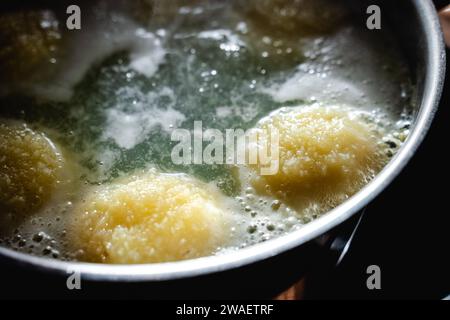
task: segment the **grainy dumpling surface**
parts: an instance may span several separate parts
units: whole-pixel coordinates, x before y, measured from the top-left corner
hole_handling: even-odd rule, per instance
[[[227,220],[225,212],[220,208],[221,195],[218,191],[210,189],[201,182],[182,174],[165,174],[152,171],[118,180],[109,185],[103,186],[85,198],[84,202],[76,211],[72,232],[74,240],[82,249],[83,259],[88,261],[121,264],[164,262],[195,258],[211,254],[225,241]]]
[[[0,209],[2,213],[28,214],[40,208],[50,198],[52,193],[57,185],[63,163],[62,157],[53,143],[42,133],[30,129],[26,124],[20,123],[13,123],[0,120]]]
[[[380,170],[387,160],[380,146],[381,136],[374,126],[366,122],[350,108],[344,107],[328,107],[320,105],[308,106],[282,109],[261,120],[258,125],[258,130],[277,130],[279,134],[279,171],[273,175],[258,175],[259,170],[255,170],[252,182],[256,189],[263,192],[268,192],[295,205],[305,205],[311,199],[322,205],[329,206],[337,205],[360,189]],[[252,168],[258,169],[258,165]]]

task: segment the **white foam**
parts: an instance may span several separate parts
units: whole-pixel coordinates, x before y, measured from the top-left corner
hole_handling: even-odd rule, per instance
[[[226,118],[232,115],[233,113],[233,109],[232,111],[231,107],[223,106],[221,106],[216,108],[216,116],[221,119]]]
[[[134,46],[134,50],[130,53],[130,67],[136,71],[150,78],[156,73],[159,67],[164,61],[165,56],[166,52],[163,48],[160,40],[152,33],[148,32],[143,29],[137,29],[136,34],[137,38],[142,40],[136,42]]]
[[[220,48],[224,51],[232,52],[239,51],[241,47],[245,47],[245,43],[239,38],[239,36],[226,29],[218,29],[205,31],[200,32],[197,37],[201,39],[208,39],[218,41],[224,41],[220,44]]]
[[[60,71],[51,79],[45,83],[33,84],[30,89],[34,94],[41,98],[54,101],[67,101],[72,97],[74,86],[80,82],[92,66],[116,52],[123,51],[129,51],[130,64],[130,68],[148,77],[153,76],[163,62],[166,53],[159,38],[152,33],[148,32],[141,28],[138,28],[136,24],[124,17],[117,17],[112,21],[108,20],[102,24],[97,21],[87,21],[85,28],[71,38],[67,47],[67,56],[60,61]]]
[[[298,72],[291,78],[281,84],[273,85],[268,88],[262,88],[261,92],[268,94],[277,102],[283,103],[296,100],[313,101],[338,101],[344,103],[355,105],[359,105],[362,100],[364,100],[365,94],[364,90],[348,80],[334,76],[332,77],[328,76],[324,78],[322,74],[311,74],[302,72]]]
[[[216,107],[216,117],[219,119],[226,119],[232,116],[236,116],[240,118],[245,121],[250,121],[254,119],[258,114],[259,110],[257,104],[251,104],[241,105],[235,104],[230,106],[222,106]]]
[[[185,116],[181,113],[173,108],[175,101],[175,97],[173,91],[169,88],[164,88],[157,92],[153,92],[146,94],[132,88],[123,88],[117,92],[118,100],[116,105],[112,106],[106,110],[106,126],[103,135],[103,140],[112,140],[120,147],[126,149],[131,149],[145,140],[150,132],[159,126],[163,130],[168,133],[179,126],[185,120]],[[162,97],[168,98],[170,102],[167,108],[158,108],[156,100]],[[132,102],[129,101],[132,97]]]

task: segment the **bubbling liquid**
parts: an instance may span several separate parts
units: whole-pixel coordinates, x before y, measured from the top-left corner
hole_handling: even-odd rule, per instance
[[[202,1],[138,1],[132,5],[97,0],[89,8],[84,28],[76,33],[65,33],[58,25],[55,15],[45,12],[17,16],[14,30],[8,30],[8,40],[31,33],[30,40],[38,38],[39,50],[21,50],[34,45],[11,40],[0,53],[0,65],[10,72],[29,54],[33,63],[25,66],[35,74],[32,81],[16,79],[0,92],[1,116],[25,123],[37,131],[20,156],[29,155],[23,166],[15,164],[17,186],[30,189],[41,201],[36,205],[26,197],[23,203],[31,208],[17,207],[17,211],[28,213],[13,221],[4,219],[10,209],[3,209],[13,200],[2,184],[0,244],[18,251],[54,259],[110,263],[147,263],[173,261],[226,253],[278,237],[298,229],[348,199],[372,179],[394,155],[408,136],[413,105],[410,75],[388,33],[370,32],[352,20],[350,11],[330,0]],[[193,130],[193,121],[203,121],[204,129],[255,128],[259,130],[276,127],[280,132],[280,171],[271,177],[257,175],[258,166],[206,165],[179,165],[172,162],[171,153],[174,144],[170,137],[174,129]],[[8,156],[20,132],[0,127],[0,162]],[[9,165],[0,167],[1,178],[10,173]],[[60,182],[56,188],[46,181],[49,176]],[[24,20],[33,19],[31,30]],[[10,54],[19,48],[21,55]]]

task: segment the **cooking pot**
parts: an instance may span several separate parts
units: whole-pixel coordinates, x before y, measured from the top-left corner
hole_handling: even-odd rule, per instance
[[[9,290],[1,293],[6,296],[61,297],[170,298],[271,298],[300,278],[308,270],[327,260],[328,246],[335,233],[358,216],[365,206],[382,192],[402,170],[414,154],[428,131],[439,102],[444,79],[445,65],[445,53],[443,39],[436,11],[431,0],[396,0],[377,1],[345,0],[364,24],[367,17],[366,8],[373,3],[381,7],[383,26],[388,26],[402,49],[405,58],[408,62],[416,89],[414,119],[408,139],[389,163],[368,185],[341,205],[296,231],[281,237],[228,254],[178,262],[137,265],[108,265],[58,261],[19,253],[0,246],[0,286]],[[66,285],[69,275],[81,275],[81,290],[69,290]]]

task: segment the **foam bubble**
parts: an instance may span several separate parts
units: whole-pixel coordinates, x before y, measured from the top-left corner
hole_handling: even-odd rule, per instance
[[[74,88],[83,78],[92,66],[119,51],[128,51],[130,60],[129,68],[151,78],[163,62],[166,53],[159,38],[152,33],[144,30],[127,18],[119,16],[112,20],[105,20],[101,23],[95,19],[87,20],[84,29],[71,38],[66,48],[67,57],[61,60],[58,73],[47,81],[33,84],[30,89],[35,95],[46,100],[61,101],[68,101],[72,97]]]
[[[106,114],[106,126],[103,135],[104,140],[112,140],[120,147],[129,150],[145,140],[150,132],[159,126],[164,131],[169,133],[180,125],[185,119],[185,115],[173,108],[175,97],[172,89],[166,87],[155,93],[151,92],[147,94],[141,92],[134,88],[128,87],[119,90],[117,94],[119,100],[117,104],[107,109]],[[165,97],[170,100],[170,104],[165,108],[159,108],[157,102],[161,97]]]

